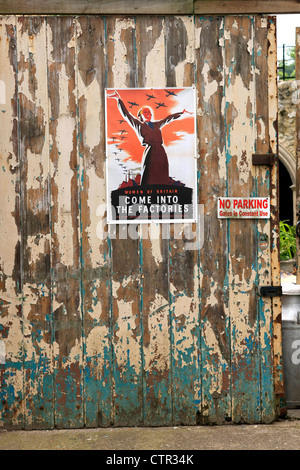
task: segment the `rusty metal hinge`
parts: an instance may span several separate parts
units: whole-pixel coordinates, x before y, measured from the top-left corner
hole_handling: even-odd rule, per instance
[[[255,165],[267,165],[269,166],[274,165],[276,156],[276,154],[273,154],[269,153],[267,154],[253,154],[252,157],[252,164]]]
[[[258,290],[259,290],[259,295],[263,297],[275,297],[282,296],[282,286],[275,286],[272,285],[268,286],[260,286]]]

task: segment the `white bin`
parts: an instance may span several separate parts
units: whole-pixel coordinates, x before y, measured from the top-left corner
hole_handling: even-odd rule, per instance
[[[295,408],[300,407],[300,286],[292,283],[282,284],[282,337],[283,357],[284,377],[287,408]]]

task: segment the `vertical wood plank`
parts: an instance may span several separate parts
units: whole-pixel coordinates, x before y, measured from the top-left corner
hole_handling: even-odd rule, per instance
[[[51,428],[53,424],[53,375],[52,352],[52,328],[50,315],[51,307],[50,258],[50,220],[49,164],[48,109],[47,91],[46,42],[46,30],[44,17],[20,17],[17,24],[18,38],[18,75],[19,87],[18,91],[20,134],[19,146],[21,166],[21,191],[22,195],[21,214],[22,240],[21,246],[22,270],[24,357],[24,390],[26,402],[26,428]]]
[[[169,301],[168,248],[168,225],[164,224],[163,228],[154,223],[149,227],[143,224],[141,228],[142,232],[142,242],[141,246],[142,254],[143,300],[143,341],[144,363],[144,425],[149,426],[172,425],[172,411],[170,365]],[[162,229],[166,230],[166,239],[162,239]]]
[[[105,110],[104,96],[105,80],[105,24],[103,18],[97,17],[79,17],[78,22],[77,56],[78,60],[78,99],[80,171],[81,191],[82,263],[84,359],[84,402],[85,426],[109,426],[112,421],[112,354],[110,294],[111,287],[110,282],[110,249],[105,216],[106,212],[105,161],[105,124],[104,120]]]
[[[77,103],[75,49],[78,32],[71,17],[48,17],[48,59],[50,131],[51,186],[51,229],[52,239],[51,256],[52,278],[52,308],[54,336],[55,396],[55,427],[81,427],[83,422],[82,377],[81,270],[80,256],[78,158],[77,147]]]
[[[137,225],[128,226],[122,224],[117,226],[113,239],[111,236],[112,290],[113,351],[114,369],[114,390],[113,395],[114,417],[114,424],[118,426],[125,425],[140,425],[143,421],[142,359],[141,354],[142,341],[141,332],[140,303],[140,263],[139,234]],[[137,83],[136,58],[135,22],[133,18],[119,18],[109,17],[106,21],[107,75],[107,88],[126,88],[135,87]]]
[[[170,341],[169,276],[169,246],[170,228],[169,224],[150,223],[141,225],[141,256],[142,290],[143,347],[144,373],[144,424],[149,426],[172,425],[172,405]],[[160,16],[155,18],[147,16],[137,19],[137,47],[139,60],[143,73],[139,78],[139,87],[166,87],[166,20]]]
[[[165,29],[163,16],[154,16],[145,15],[136,17],[136,49],[138,65],[137,70],[137,86],[142,88],[159,86],[159,84],[165,85],[165,58],[164,54],[165,40]]]
[[[268,97],[269,93],[268,82],[268,70],[266,66],[268,62],[268,21],[266,17],[255,16],[255,43],[256,97],[256,114],[255,118],[256,128],[256,153],[266,154],[270,151],[269,122],[269,114]],[[272,350],[272,303],[271,299],[265,298],[259,298],[260,351],[261,361],[260,371],[261,403],[261,421],[265,423],[273,421],[275,416],[274,397],[273,363]],[[270,220],[261,219],[258,222],[257,250],[258,254],[258,282],[259,286],[268,285],[272,285],[271,274],[271,245]],[[270,197],[270,167],[256,167],[256,195],[259,197]]]
[[[199,187],[199,200],[204,206],[204,242],[200,253],[201,279],[200,289],[201,295],[201,363],[202,385],[202,408],[201,423],[222,423],[226,419],[231,420],[231,392],[230,388],[231,378],[230,374],[231,360],[230,321],[228,307],[228,243],[227,239],[228,223],[226,219],[218,220],[216,210],[218,197],[227,195],[227,172],[226,168],[225,131],[224,74],[225,70],[224,57],[224,18],[213,18],[198,19],[196,23],[198,36],[197,41],[197,82],[199,101],[198,107],[199,163],[200,182]]]
[[[232,418],[234,422],[258,422],[260,418],[259,350],[256,287],[257,258],[256,257],[257,239],[256,220],[247,219],[229,221],[229,300],[231,335]],[[225,96],[226,100],[227,164],[228,176],[227,180],[229,196],[249,197],[254,194],[254,184],[252,172],[252,157],[255,139],[254,132],[255,95],[253,57],[253,28],[252,17],[225,17],[225,47],[226,87]]]
[[[20,165],[18,147],[17,63],[16,17],[0,17],[0,60],[1,66],[0,73],[1,95],[0,102],[1,124],[0,147],[0,192],[1,196],[0,215],[0,349],[0,427],[16,429],[24,427],[23,357],[23,338],[21,262],[20,255],[21,244],[20,221]]]
[[[269,121],[270,147],[271,152],[278,155],[278,143],[277,139],[278,123],[278,98],[276,74],[277,70],[276,22],[276,17],[269,17],[268,30],[268,86],[269,90],[268,97]],[[285,413],[285,397],[283,377],[281,314],[281,297],[273,297],[272,302],[273,326],[273,345],[272,343],[274,366],[274,383],[276,403],[276,415],[279,416]],[[270,179],[271,219],[271,256],[272,278],[272,285],[277,286],[281,286],[281,278],[279,256],[279,213],[278,209],[279,205],[279,174],[279,162],[277,158],[271,169]]]
[[[199,422],[200,405],[201,395],[199,357],[200,343],[199,310],[198,293],[199,295],[198,248],[197,232],[199,227],[195,224],[177,224],[170,224],[169,260],[170,296],[170,326],[171,360],[172,402],[172,414],[173,424],[195,424]],[[194,85],[195,75],[195,30],[194,17],[167,17],[166,22],[166,69],[167,85],[171,87],[189,87]],[[194,238],[188,238],[194,233]],[[193,196],[197,199],[197,193]],[[202,223],[199,219],[197,224]]]

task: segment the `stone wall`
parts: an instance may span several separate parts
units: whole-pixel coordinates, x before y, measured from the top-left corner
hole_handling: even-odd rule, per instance
[[[295,142],[296,134],[295,124],[296,112],[296,107],[295,100],[293,100],[293,95],[296,89],[296,80],[288,80],[286,81],[279,81],[278,88],[278,137],[279,145],[283,148],[290,153],[294,160],[296,159],[295,149],[296,141]]]
[[[296,80],[288,80],[286,81],[279,81],[278,86],[278,132],[279,154],[279,158],[285,167],[289,174],[292,184],[290,185],[281,170],[279,173],[279,179],[281,203],[283,201],[287,201],[290,196],[290,192],[292,189],[293,219],[293,223],[297,224],[296,211],[296,127],[296,93],[297,87]],[[286,207],[286,202],[284,204]]]

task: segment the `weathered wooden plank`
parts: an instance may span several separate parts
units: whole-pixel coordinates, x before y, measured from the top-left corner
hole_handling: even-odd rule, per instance
[[[268,86],[268,71],[266,67],[268,60],[268,20],[258,15],[255,19],[255,30],[254,59],[256,74],[256,113],[255,117],[256,135],[256,145],[255,149],[256,153],[261,154],[268,153],[270,149],[268,102],[269,89]],[[265,298],[259,298],[258,303],[259,308],[260,340],[260,352],[261,356],[260,360],[261,402],[261,422],[270,422],[274,420],[275,413],[274,400],[273,361],[271,343],[272,345],[272,303],[271,299]],[[258,254],[257,257],[258,285],[272,285],[271,272],[271,260],[270,245],[271,229],[270,220],[262,219],[258,221],[258,232],[257,237],[258,245],[257,250]],[[266,166],[258,167],[257,166],[255,171],[256,187],[256,196],[263,197],[270,197],[270,169]],[[275,73],[273,79],[276,80]]]
[[[171,362],[170,351],[171,346],[170,342],[169,277],[169,241],[170,231],[169,224],[150,223],[141,225],[141,241],[140,245],[141,255],[142,289],[143,352],[144,374],[144,412],[144,424],[150,426],[160,425],[164,422],[168,425],[172,424]],[[165,47],[166,29],[165,19],[160,17],[152,18],[147,16],[143,18],[137,18],[137,54],[142,72],[139,76],[139,87],[166,87],[166,51]]]
[[[143,420],[143,403],[141,342],[140,291],[140,259],[138,225],[129,226],[120,224],[116,227],[113,239],[111,236],[112,290],[113,353],[114,369],[114,386],[113,397],[114,415],[113,419],[115,425],[141,425]],[[136,62],[135,22],[133,18],[107,18],[106,29],[107,69],[107,88],[124,88],[137,86]]]
[[[16,17],[5,17],[0,19],[0,60],[1,64],[0,75],[1,92],[0,97],[1,126],[0,147],[0,193],[1,197],[0,214],[0,352],[0,397],[0,426],[15,429],[24,427],[23,357],[22,314],[22,289],[20,253],[21,245],[20,222],[20,165],[18,147],[17,63]]]
[[[229,220],[229,271],[228,275],[231,340],[231,379],[232,401],[232,418],[234,422],[259,422],[260,418],[259,367],[258,314],[256,293],[257,271],[257,236],[255,220],[247,219]],[[228,196],[248,197],[254,194],[254,183],[252,175],[252,157],[255,139],[253,118],[255,111],[255,97],[253,55],[253,17],[225,17],[225,51],[226,85],[225,95],[226,101],[227,176]]]
[[[268,0],[263,2],[258,0],[245,0],[241,1],[233,0],[165,0],[162,2],[158,0],[147,1],[135,0],[100,0],[67,0],[59,3],[52,0],[46,0],[42,3],[38,0],[16,0],[13,2],[7,2],[7,0],[0,0],[0,14],[23,14],[32,15],[61,14],[78,15],[101,14],[105,15],[112,14],[120,15],[127,14],[175,15],[192,14],[196,14],[209,15],[214,14],[218,15],[227,14],[253,14],[300,13],[300,8],[298,0]]]
[[[227,191],[227,178],[225,144],[225,130],[224,73],[225,69],[224,56],[224,18],[203,18],[196,21],[198,39],[197,43],[197,68],[199,72],[197,82],[199,100],[198,105],[199,165],[200,180],[199,191],[199,202],[204,205],[204,237],[203,246],[200,253],[201,273],[200,282],[201,301],[200,305],[201,313],[201,358],[202,400],[201,423],[220,423],[231,419],[230,371],[231,363],[230,321],[228,307],[228,242],[227,238],[228,226],[227,220],[218,220],[216,208],[218,197],[226,195]]]
[[[158,16],[156,17],[146,15],[136,17],[136,50],[138,65],[137,74],[137,83],[138,87],[152,87],[157,86],[158,83],[165,84],[164,48],[165,34],[165,29],[163,17]]]
[[[268,83],[269,91],[268,95],[270,150],[273,153],[278,155],[277,127],[278,100],[277,96],[277,82],[274,78],[277,65],[276,32],[276,18],[274,17],[269,20],[268,37]],[[276,412],[277,416],[281,415],[281,409],[284,415],[285,401],[283,374],[282,349],[281,314],[281,300],[279,296],[272,298],[273,328],[273,345],[274,375],[274,382],[276,401]],[[271,168],[270,180],[271,218],[271,257],[272,279],[272,285],[277,286],[281,285],[281,278],[279,256],[279,187],[278,183],[279,179],[278,173],[279,169],[279,163],[277,158],[275,164]]]
[[[0,14],[27,14],[31,15],[38,14],[67,14],[76,15],[101,14],[105,15],[110,14],[125,15],[132,14],[149,14],[153,15],[158,14],[193,14],[193,0],[165,0],[162,2],[158,0],[145,1],[137,0],[115,0],[111,1],[107,0],[65,0],[59,3],[52,0],[45,0],[42,4],[37,0],[27,0],[25,4],[23,0],[16,0],[13,2],[8,2],[0,0]]]
[[[142,299],[143,315],[143,341],[144,363],[144,424],[150,426],[160,425],[164,422],[167,426],[172,424],[172,405],[170,369],[171,365],[170,350],[169,289],[169,225],[164,223],[163,227],[156,224],[150,225],[150,235],[146,224],[141,226],[142,232],[141,249],[142,257],[143,295]],[[164,230],[165,238],[161,235]]]
[[[84,403],[85,426],[109,426],[112,421],[112,392],[113,388],[112,367],[112,354],[110,292],[111,288],[110,275],[110,242],[108,238],[106,222],[105,149],[105,128],[104,124],[105,108],[104,99],[105,77],[105,24],[103,19],[99,17],[80,17],[77,24],[78,34],[77,42],[79,143],[81,193],[80,202],[82,237],[81,243],[82,269],[82,275],[84,354],[84,383],[83,387]]]
[[[78,160],[77,145],[77,103],[75,51],[77,33],[76,24],[71,17],[49,17],[47,21],[48,25],[48,66],[50,139],[51,179],[51,229],[52,240],[51,251],[52,297],[52,308],[54,335],[55,399],[55,427],[81,427],[83,423],[82,372],[81,264],[80,257]]]
[[[197,424],[199,415],[200,391],[200,376],[199,357],[200,343],[199,310],[198,296],[199,292],[198,251],[197,228],[196,224],[177,224],[170,224],[169,261],[170,319],[171,367],[172,421],[174,425]],[[195,69],[195,30],[194,17],[166,17],[166,68],[167,86],[172,87],[189,87],[194,85]]]
[[[206,15],[215,14],[229,15],[242,14],[263,14],[296,13],[300,13],[300,6],[298,0],[268,0],[264,1],[254,0],[245,0],[241,1],[233,0],[227,0],[223,1],[219,0],[194,0],[194,13]]]
[[[19,17],[17,25],[18,75],[18,100],[20,129],[19,138],[19,146],[21,169],[21,192],[22,196],[21,213],[21,244],[24,348],[24,385],[26,421],[25,428],[48,428],[53,426],[53,374],[52,351],[52,335],[50,315],[51,304],[50,259],[50,220],[49,167],[48,108],[47,91],[45,84],[47,80],[45,19],[40,17],[30,18]]]

